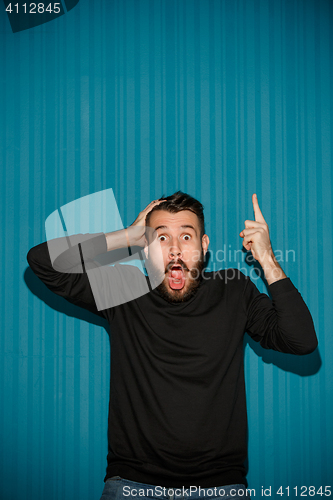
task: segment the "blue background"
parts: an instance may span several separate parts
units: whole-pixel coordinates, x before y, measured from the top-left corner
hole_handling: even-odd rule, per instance
[[[206,231],[210,238],[210,268],[243,267],[261,291],[268,291],[239,251],[243,243],[239,235],[246,219],[253,219],[251,196],[256,191],[264,217],[269,225],[273,249],[279,252],[280,264],[302,295],[312,313],[320,345],[312,355],[300,357],[265,351],[246,337],[245,360],[249,425],[249,485],[261,497],[261,486],[272,487],[272,498],[279,486],[291,487],[332,485],[333,442],[332,241],[332,140],[333,2],[328,0],[120,0],[94,2],[82,0],[74,9],[49,23],[13,34],[3,6],[0,15],[1,245],[0,432],[0,497],[4,500],[100,499],[106,466],[109,381],[109,343],[107,325],[94,316],[61,300],[46,289],[27,267],[26,254],[31,247],[45,240],[45,219],[58,208],[86,195],[112,188],[124,226],[129,225],[150,201],[180,189],[199,199],[205,205]]]

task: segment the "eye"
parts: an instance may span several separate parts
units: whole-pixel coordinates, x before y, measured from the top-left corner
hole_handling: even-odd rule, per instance
[[[158,238],[158,240],[162,241],[166,241],[166,236],[164,235],[160,235]],[[165,239],[162,239],[163,238]]]
[[[186,233],[183,237],[185,241],[189,241],[191,239],[191,235],[187,234]]]

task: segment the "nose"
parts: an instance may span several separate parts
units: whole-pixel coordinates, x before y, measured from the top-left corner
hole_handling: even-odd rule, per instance
[[[169,257],[171,260],[175,260],[181,257],[182,253],[179,247],[177,246],[171,246],[169,249]]]

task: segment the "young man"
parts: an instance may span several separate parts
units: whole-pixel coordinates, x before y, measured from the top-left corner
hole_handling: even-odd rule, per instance
[[[29,250],[28,261],[35,274],[53,291],[70,301],[106,318],[111,326],[111,382],[108,438],[109,442],[108,465],[102,499],[108,500],[136,496],[163,498],[210,497],[243,498],[246,494],[247,422],[243,362],[243,336],[246,332],[264,347],[298,355],[312,352],[317,346],[317,339],[310,313],[300,294],[278,264],[271,248],[268,227],[260,210],[256,196],[252,197],[255,220],[247,220],[240,234],[244,246],[262,266],[273,301],[259,291],[248,277],[236,269],[204,272],[204,259],[210,241],[205,232],[202,204],[185,193],[178,192],[170,196],[150,203],[127,229],[87,239],[60,254],[51,264],[47,243],[43,243]],[[148,278],[133,266],[99,267],[93,259],[102,253],[129,246],[144,246]],[[150,286],[146,293],[133,295],[133,299],[114,298],[123,288],[134,289],[141,278]],[[110,295],[116,305],[102,308],[103,295]],[[91,271],[97,268],[102,280],[92,286]],[[154,280],[158,285],[152,289],[149,282]],[[75,272],[82,264],[82,271]]]

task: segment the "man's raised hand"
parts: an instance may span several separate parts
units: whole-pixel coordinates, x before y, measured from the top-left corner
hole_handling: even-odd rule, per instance
[[[148,204],[145,209],[141,211],[135,220],[126,230],[128,234],[128,239],[131,245],[145,246],[145,228],[146,230],[145,222],[147,214],[157,205],[165,201],[167,201],[164,199],[160,200],[155,200]]]
[[[132,226],[145,226],[145,220],[147,215],[154,207],[162,202],[167,201],[163,199],[161,200],[157,200],[153,201],[149,204],[147,206],[144,210],[141,211],[136,219],[131,225]]]
[[[273,255],[268,226],[259,207],[257,195],[253,193],[252,198],[255,220],[245,220],[245,228],[241,231],[240,235],[243,239],[243,245],[246,250],[250,250],[254,258],[261,264],[266,258],[271,258]]]

